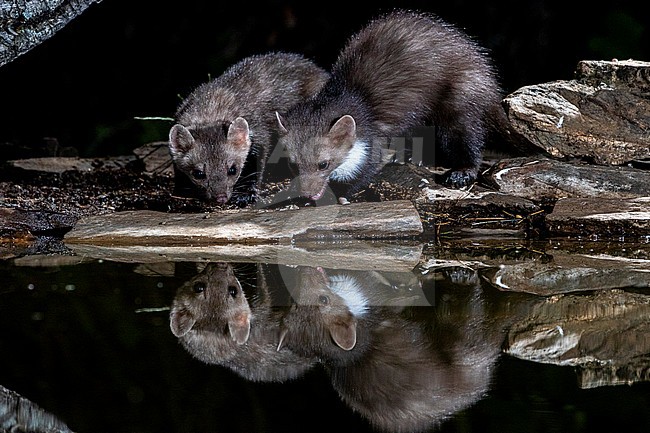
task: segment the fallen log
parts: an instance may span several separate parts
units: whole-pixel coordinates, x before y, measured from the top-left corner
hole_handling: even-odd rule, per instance
[[[650,233],[650,197],[640,197],[633,199],[622,200],[587,198],[582,199],[574,198],[561,199],[557,202],[552,212],[546,219],[550,235],[556,237],[570,236],[575,237],[634,239],[641,239],[647,241]]]
[[[385,202],[363,203],[281,210],[228,210],[197,214],[177,214],[149,211],[128,211],[82,218],[64,238],[66,244],[86,244],[120,246],[129,245],[158,246],[185,246],[241,244],[278,244],[295,242],[300,240],[387,239],[407,238],[419,235],[423,230],[418,212],[410,201],[401,200]]]
[[[524,157],[520,158],[505,159],[493,165],[484,175],[487,180],[496,186],[502,194],[508,194],[537,202],[550,201],[571,197],[590,197],[602,199],[621,199],[641,197],[650,195],[650,172],[643,170],[626,167],[599,166],[583,163],[569,163],[541,157]]]

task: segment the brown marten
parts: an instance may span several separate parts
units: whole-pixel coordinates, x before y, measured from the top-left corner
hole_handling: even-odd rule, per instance
[[[408,11],[396,11],[375,19],[348,40],[331,69],[331,77],[316,96],[298,104],[284,113],[278,109],[279,145],[286,149],[290,163],[296,167],[302,196],[317,200],[322,197],[331,180],[340,195],[351,194],[366,187],[381,168],[382,152],[392,137],[406,137],[414,127],[434,124],[436,132],[436,165],[451,167],[445,178],[445,183],[454,187],[462,187],[476,180],[489,124],[497,124],[506,117],[501,105],[501,93],[493,66],[483,50],[469,36],[433,15]]]
[[[276,123],[275,111],[286,111],[294,105],[314,95],[328,78],[328,73],[309,60],[297,54],[280,52],[247,57],[229,68],[219,77],[197,87],[178,107],[175,117],[176,121],[169,133],[169,149],[178,176],[186,176],[199,191],[199,196],[219,204],[227,203],[233,194],[242,193],[240,186],[250,184],[258,190],[261,185],[266,161],[271,147]]]

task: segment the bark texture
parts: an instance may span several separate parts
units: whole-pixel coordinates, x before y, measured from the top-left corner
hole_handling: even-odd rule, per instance
[[[10,0],[0,2],[0,67],[8,63],[33,48],[53,35],[94,3],[98,3],[102,0]]]

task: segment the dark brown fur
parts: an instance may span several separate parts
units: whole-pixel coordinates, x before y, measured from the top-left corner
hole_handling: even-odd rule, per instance
[[[277,117],[281,134],[279,145],[286,146],[291,162],[297,166],[303,195],[316,200],[321,197],[330,179],[340,184],[345,194],[364,188],[380,169],[382,147],[386,147],[391,137],[405,137],[413,127],[434,124],[437,132],[436,139],[444,160],[450,163],[451,170],[446,179],[447,184],[457,187],[467,185],[477,177],[489,121],[487,117],[496,110],[502,110],[500,91],[492,65],[480,47],[465,34],[434,16],[407,11],[397,11],[376,19],[351,38],[332,67],[331,78],[315,98],[305,101]]]
[[[481,289],[472,287],[445,291],[434,306],[416,307],[422,303],[412,298],[416,288],[408,274],[398,278],[407,285],[398,286],[369,272],[347,271],[326,272],[320,269],[299,268],[296,288],[292,293],[297,304],[283,317],[284,336],[283,344],[296,352],[319,358],[331,377],[332,384],[346,404],[366,418],[379,430],[394,432],[413,432],[428,431],[455,413],[475,403],[487,392],[502,341],[499,323],[493,323],[488,316]],[[367,308],[353,313],[335,292],[341,293],[342,289],[359,291],[367,301]],[[346,284],[336,290],[330,290],[335,277]]]
[[[259,190],[263,177],[263,173],[273,138],[272,132],[275,126],[275,111],[284,111],[312,96],[320,89],[328,77],[327,73],[308,59],[294,53],[272,53],[248,57],[229,68],[219,77],[199,86],[179,105],[176,115],[176,123],[170,130],[169,147],[176,169],[188,177],[200,191],[204,198],[221,204],[226,203],[237,190],[236,184],[245,168],[255,179],[253,183]]]

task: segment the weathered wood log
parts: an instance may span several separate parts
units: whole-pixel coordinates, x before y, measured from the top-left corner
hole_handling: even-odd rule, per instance
[[[633,239],[638,238],[647,240],[650,235],[650,196],[624,200],[587,198],[583,199],[573,198],[558,200],[551,214],[547,216],[546,221],[550,235],[558,237],[563,236],[605,238]]]
[[[52,0],[44,1],[11,0],[0,2],[0,67],[18,57],[52,36],[94,3],[98,3],[102,0]]]
[[[561,81],[523,87],[504,98],[504,104],[513,128],[549,155],[558,158],[582,158],[606,165],[619,165],[637,159],[650,158],[650,98],[647,91],[650,74],[650,63],[630,61],[624,62],[581,62],[578,67],[577,80]]]
[[[135,156],[128,155],[128,156],[97,158],[59,157],[53,157],[33,158],[7,161],[7,167],[31,171],[46,173],[62,173],[66,171],[71,171],[88,172],[98,168],[120,169],[125,167],[130,163],[136,160]]]
[[[487,179],[498,187],[500,192],[524,198],[538,202],[545,201],[555,201],[561,198],[569,198],[592,197],[614,199],[623,199],[650,196],[650,172],[627,167],[619,167],[599,166],[582,163],[568,163],[546,158],[513,158],[500,161],[493,165],[485,175]]]
[[[130,211],[82,218],[64,238],[66,243],[80,243],[100,245],[146,245],[150,246],[288,243],[301,239],[391,239],[412,237],[422,233],[422,225],[418,214],[411,201],[399,201],[372,203],[360,203],[343,206],[339,205],[303,208],[294,210],[273,211],[263,210],[242,210],[224,211],[201,214],[176,214],[148,211]]]
[[[37,433],[70,433],[72,432],[64,423],[29,400],[14,392],[0,385],[0,431],[5,432],[16,432],[21,431]]]

